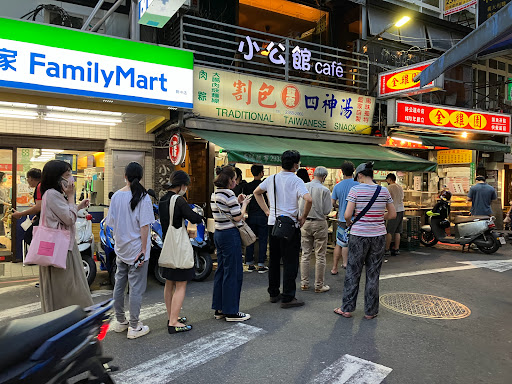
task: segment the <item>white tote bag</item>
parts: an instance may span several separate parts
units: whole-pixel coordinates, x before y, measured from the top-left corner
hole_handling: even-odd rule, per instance
[[[179,195],[176,194],[171,197],[169,211],[169,226],[159,259],[159,266],[167,268],[178,269],[191,269],[194,265],[194,253],[184,221],[182,221],[182,226],[177,230],[173,225],[173,220],[175,204]]]

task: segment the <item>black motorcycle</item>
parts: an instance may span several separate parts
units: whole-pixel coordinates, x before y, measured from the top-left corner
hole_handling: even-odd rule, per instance
[[[108,330],[113,300],[111,299],[102,303],[83,309],[77,305],[29,318],[11,321],[0,330],[0,383],[5,384],[23,383],[30,384],[50,383],[52,384],[67,383],[69,379],[80,376],[78,383],[114,383],[109,373],[113,369],[107,367],[107,363],[113,359],[103,356],[101,344]],[[81,377],[86,374],[86,378]]]

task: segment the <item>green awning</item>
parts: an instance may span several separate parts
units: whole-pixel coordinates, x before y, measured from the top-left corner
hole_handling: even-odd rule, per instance
[[[437,164],[426,160],[401,153],[376,145],[370,145],[336,142],[331,142],[295,139],[233,133],[202,130],[192,130],[193,133],[219,146],[228,153],[229,162],[252,163],[259,163],[267,165],[281,165],[281,153],[287,150],[294,149],[300,152],[302,165],[315,167],[320,165],[330,168],[340,168],[343,161],[348,160],[353,162],[356,166],[363,162],[370,161],[375,161],[375,169],[382,170],[418,171],[423,172],[436,170]]]
[[[503,144],[490,140],[466,140],[452,137],[440,136],[419,136],[424,146],[432,146],[447,147],[453,149],[464,149],[477,150],[487,152],[499,152],[510,153],[511,149],[510,145]]]

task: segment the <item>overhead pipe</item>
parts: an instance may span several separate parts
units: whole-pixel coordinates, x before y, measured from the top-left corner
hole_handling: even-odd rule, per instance
[[[82,27],[81,30],[84,31],[86,30],[89,24],[96,15],[100,8],[103,4],[105,0],[98,0],[98,2]]]
[[[107,18],[111,16],[119,7],[123,2],[125,0],[118,0],[107,12],[99,22],[95,25],[93,27],[91,30],[91,32],[97,32],[99,28],[103,25]]]

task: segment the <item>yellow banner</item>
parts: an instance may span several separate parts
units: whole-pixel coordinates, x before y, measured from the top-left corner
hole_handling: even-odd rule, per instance
[[[437,152],[437,160],[438,164],[467,164],[472,163],[472,150],[467,150],[457,149],[455,150],[443,150]]]
[[[279,126],[354,133],[361,134],[370,134],[375,105],[375,98],[356,94],[276,80],[196,66],[194,70],[194,111],[204,117]]]

